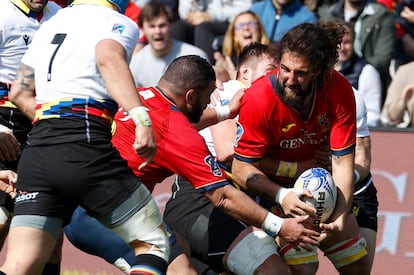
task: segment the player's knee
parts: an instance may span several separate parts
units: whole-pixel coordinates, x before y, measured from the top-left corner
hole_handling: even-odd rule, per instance
[[[289,266],[293,274],[310,275],[315,274],[318,268],[319,263],[318,259],[317,248],[313,246],[311,251],[306,250],[302,248],[300,250],[296,250],[292,245],[286,243],[279,251],[280,254]]]
[[[167,232],[162,224],[162,217],[159,209],[151,194],[145,186],[141,185],[121,206],[106,215],[98,220],[108,227],[119,236],[127,243],[132,244],[136,241],[143,242],[152,245],[153,249],[149,252],[144,253],[156,255],[167,261],[170,253],[170,246]],[[131,209],[136,209],[137,204],[141,207],[131,214]],[[145,205],[141,204],[146,201]]]
[[[279,256],[277,251],[277,247],[274,241],[274,239],[261,230],[252,230],[236,243],[227,253],[225,257],[225,264],[230,271],[236,274],[267,274],[263,271],[275,273],[275,269],[280,269],[282,265],[285,265],[288,271],[287,267],[283,262]],[[267,260],[272,257],[281,260],[281,265],[272,264],[276,262]]]
[[[346,269],[346,267],[350,265],[357,266],[361,266],[361,268],[367,264],[368,264],[366,245],[366,241],[364,237],[356,236],[356,237],[339,243],[329,248],[324,251],[327,256],[337,269]]]

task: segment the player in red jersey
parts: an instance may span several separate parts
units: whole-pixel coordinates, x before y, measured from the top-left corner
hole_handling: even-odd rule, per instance
[[[329,146],[332,153],[332,169],[333,177],[338,188],[338,197],[335,211],[328,222],[320,224],[320,229],[327,234],[327,238],[321,241],[319,246],[342,274],[369,274],[365,245],[365,239],[359,236],[359,228],[354,216],[350,213],[353,196],[354,152],[356,137],[356,126],[355,101],[351,85],[340,74],[332,69],[337,59],[337,48],[340,44],[344,29],[335,23],[322,21],[315,24],[303,24],[291,29],[280,42],[279,68],[270,74],[256,81],[246,92],[241,104],[232,170],[234,178],[242,187],[266,200],[280,204],[286,215],[295,216],[306,214],[306,210],[302,208],[298,190],[292,189],[299,162],[306,161],[314,161],[316,165],[325,166],[331,163],[316,163],[315,154],[320,148]],[[311,252],[303,250],[298,251],[288,246],[282,247],[280,252],[294,272],[311,274],[316,272],[318,263],[316,248]],[[261,160],[268,157],[280,160],[274,162],[278,165],[276,174],[266,174],[258,169]]]

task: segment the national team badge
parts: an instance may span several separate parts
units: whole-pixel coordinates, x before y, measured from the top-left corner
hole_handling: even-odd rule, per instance
[[[204,162],[209,166],[212,173],[216,176],[222,176],[222,172],[219,166],[216,161],[217,160],[210,155],[209,155],[205,157]]]
[[[326,113],[324,114],[322,114],[318,116],[318,122],[322,129],[323,128],[329,128],[330,126],[330,122],[328,118]]]

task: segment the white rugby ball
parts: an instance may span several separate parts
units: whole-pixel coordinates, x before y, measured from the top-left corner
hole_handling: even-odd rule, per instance
[[[332,214],[334,210],[336,205],[337,193],[337,189],[332,177],[332,176],[326,169],[317,167],[319,168],[311,168],[305,171],[299,176],[294,185],[295,188],[304,189],[308,189],[312,193],[313,197],[312,199],[307,198],[303,196],[303,200],[314,207],[319,218],[313,221],[313,225],[317,225],[321,222],[326,222]]]

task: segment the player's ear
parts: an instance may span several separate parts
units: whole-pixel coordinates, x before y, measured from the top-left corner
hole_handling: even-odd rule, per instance
[[[193,105],[196,101],[196,94],[194,90],[192,89],[188,90],[185,94],[185,99],[187,104]]]
[[[248,66],[246,65],[242,65],[239,69],[239,73],[242,79],[246,80],[248,81],[250,77],[250,70]]]

